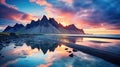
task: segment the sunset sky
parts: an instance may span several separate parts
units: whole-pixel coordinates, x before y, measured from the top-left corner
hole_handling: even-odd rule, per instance
[[[120,34],[120,0],[0,0],[0,28],[1,32],[7,25],[14,25],[17,21],[17,23],[21,23],[25,25],[25,24],[30,23],[31,20],[36,20],[44,15],[45,15],[49,18],[50,17],[54,17],[57,21],[65,26],[70,24],[74,24],[79,28],[83,28],[86,33],[103,34]]]

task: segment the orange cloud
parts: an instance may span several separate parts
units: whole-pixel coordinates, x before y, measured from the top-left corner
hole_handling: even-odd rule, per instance
[[[110,30],[103,28],[97,28],[93,29],[84,29],[85,33],[94,34],[120,34],[120,30]]]
[[[84,21],[76,16],[76,14],[69,12],[62,11],[61,9],[53,7],[55,6],[49,3],[45,0],[30,0],[30,2],[33,2],[40,5],[45,5],[45,11],[46,11],[48,16],[50,17],[54,17],[57,21],[65,26],[70,24],[74,24],[79,28],[87,28],[92,26],[90,25],[98,27],[97,25],[87,22]],[[61,0],[61,1],[69,3],[73,3],[73,0]],[[86,16],[85,13],[84,16]],[[42,1],[42,2],[41,3],[41,1]]]
[[[49,3],[45,0],[30,0],[30,2],[33,2],[40,5],[41,6],[42,5],[43,6],[44,4],[45,8],[45,12],[46,11],[48,16],[50,17],[54,17],[57,21],[65,26],[71,24],[77,24],[77,27],[79,25],[84,26],[80,24],[82,23],[80,22],[76,19],[76,15],[70,12],[66,12],[61,10],[62,9],[54,8],[54,5]],[[60,0],[62,1],[70,4],[73,3],[73,0]],[[77,28],[82,28],[80,26]],[[83,24],[84,24],[84,23],[83,22]]]
[[[82,20],[82,17],[81,19],[77,17],[74,13],[68,12],[63,12],[62,10],[53,8],[54,7],[48,8],[50,7],[46,7],[46,9],[45,9],[49,16],[51,17],[55,17],[55,18],[57,21],[65,26],[67,25],[74,24],[79,28],[88,28],[89,27],[90,29],[91,25],[93,27],[101,27],[99,26],[101,25],[92,23]]]
[[[67,3],[67,4],[65,4],[63,3],[63,5],[65,5],[65,6],[63,6],[61,7],[61,3],[60,6],[57,6],[51,3],[47,2],[47,0],[30,0],[30,2],[33,2],[40,5],[40,6],[45,6],[45,10],[47,12],[47,14],[49,17],[54,17],[59,23],[63,24],[65,26],[70,24],[75,24],[78,28],[85,28],[86,29],[86,28],[106,28],[107,29],[107,28],[114,28],[115,26],[109,25],[109,24],[104,25],[100,23],[104,23],[104,22],[98,22],[98,23],[97,22],[95,23],[94,21],[93,22],[87,18],[89,18],[89,16],[91,16],[93,11],[94,12],[95,10],[93,7],[92,9],[80,9],[80,11],[76,11],[75,13],[74,10],[75,8],[73,8],[73,6],[69,6],[70,4],[73,4],[74,0],[60,0],[57,2],[61,1]],[[70,7],[70,10],[69,10],[69,7]],[[94,19],[94,18],[91,18],[91,19]],[[68,6],[67,4],[69,4]],[[67,5],[67,8],[66,5]],[[59,4],[58,4],[59,5]],[[73,11],[72,11],[73,10]],[[87,19],[87,20],[86,20]],[[107,25],[107,26],[106,26]]]

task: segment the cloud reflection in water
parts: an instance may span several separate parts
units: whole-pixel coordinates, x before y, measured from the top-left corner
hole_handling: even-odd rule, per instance
[[[79,66],[84,67],[108,67],[106,66],[111,67],[116,67],[116,66],[99,58],[92,56],[89,55],[79,51],[75,52],[71,51],[74,49],[65,46],[57,42],[52,41],[44,39],[24,39],[24,41],[17,40],[19,41],[12,43],[11,43],[7,46],[3,48],[0,52],[1,56],[5,56],[0,60],[3,62],[0,62],[0,66],[7,67],[11,66],[20,67],[18,66],[25,67],[81,67]],[[75,38],[66,40],[64,38],[63,42],[64,41],[75,43],[76,40],[73,39]],[[68,56],[72,53],[75,55],[72,57]],[[21,43],[20,45],[17,43]],[[75,40],[73,41],[71,40]],[[81,40],[80,42],[82,42]]]

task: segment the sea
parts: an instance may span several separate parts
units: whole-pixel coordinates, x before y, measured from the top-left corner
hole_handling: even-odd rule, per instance
[[[106,34],[92,35],[94,34],[89,35],[73,34],[45,34],[43,35],[35,35],[31,37],[23,37],[15,39],[11,39],[10,42],[4,42],[0,43],[0,67],[118,67],[120,66],[118,60],[119,62],[120,56],[120,35]],[[117,56],[117,60],[116,62],[116,58]],[[108,58],[111,57],[112,55],[112,58]],[[114,61],[115,59],[115,63]]]

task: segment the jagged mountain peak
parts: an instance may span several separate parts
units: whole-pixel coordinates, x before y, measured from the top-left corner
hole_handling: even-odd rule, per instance
[[[44,14],[41,20],[42,21],[48,21],[48,19]]]
[[[13,27],[9,26],[7,26],[5,30],[2,32],[14,32],[18,31],[23,28],[25,27],[23,26],[25,25],[21,24],[16,23]]]
[[[78,29],[74,24],[72,24],[65,27],[68,29],[72,29],[70,30]]]
[[[75,34],[79,33],[80,34],[84,34],[84,33],[83,29],[79,29],[73,24],[67,26],[64,28],[68,30],[72,33]]]
[[[13,27],[17,28],[21,27],[25,27],[23,26],[25,25],[16,23]]]
[[[40,22],[40,19],[39,19],[35,22]]]
[[[12,27],[8,25],[3,32],[6,32],[10,29],[12,29]]]
[[[77,27],[73,24],[69,24],[71,25],[68,25],[68,27]]]
[[[40,21],[39,19],[36,21],[32,20],[31,23],[30,23],[25,26],[21,24],[16,23],[13,27],[10,26],[6,27],[6,29],[2,32],[19,32],[19,31],[23,33],[33,34],[46,33],[53,33],[51,34],[56,33],[60,33],[58,34],[63,33],[72,33],[70,34],[74,33],[72,34],[77,33],[83,34],[85,32],[81,29],[79,29],[73,24],[66,26],[66,27],[62,25],[62,24],[57,22],[54,18],[49,18],[49,19],[44,15]]]
[[[37,22],[34,20],[32,20],[31,23],[33,22]]]
[[[48,18],[44,15],[41,20],[39,24],[47,27],[49,26],[49,22]]]
[[[10,28],[12,27],[8,25],[6,28]]]
[[[49,18],[49,20],[54,20],[55,22],[55,19],[53,18]]]
[[[51,22],[55,22],[57,24],[59,23],[53,18],[49,18],[50,23]]]
[[[13,27],[19,26],[19,24],[17,22]]]
[[[32,20],[30,24],[33,25],[35,25],[37,22],[38,21]]]
[[[53,18],[49,18],[49,23],[56,27],[57,29],[59,26],[59,25],[57,21]]]

